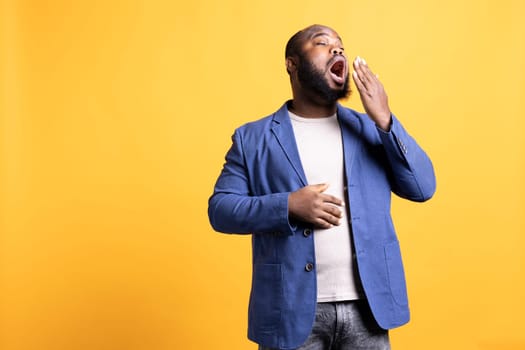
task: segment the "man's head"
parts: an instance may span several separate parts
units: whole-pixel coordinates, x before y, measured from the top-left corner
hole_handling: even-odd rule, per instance
[[[338,100],[349,96],[350,90],[348,65],[341,39],[333,29],[320,25],[312,25],[298,32],[290,38],[286,46],[285,54],[287,71],[290,76],[292,87],[294,94],[301,94],[328,104],[333,104]]]

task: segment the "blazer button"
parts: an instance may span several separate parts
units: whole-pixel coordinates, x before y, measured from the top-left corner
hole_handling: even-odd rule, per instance
[[[312,230],[310,228],[306,228],[303,232],[303,236],[306,237],[310,236],[312,234]]]
[[[313,270],[314,266],[312,263],[308,263],[305,265],[305,269],[307,272],[311,272]]]

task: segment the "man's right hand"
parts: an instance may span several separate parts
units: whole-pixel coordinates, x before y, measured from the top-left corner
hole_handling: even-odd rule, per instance
[[[344,202],[340,199],[334,196],[322,193],[328,188],[329,184],[318,184],[306,186],[294,192],[290,193],[288,200],[289,215],[299,220],[314,224],[316,227],[326,229],[339,224],[343,214],[341,207],[344,206]]]

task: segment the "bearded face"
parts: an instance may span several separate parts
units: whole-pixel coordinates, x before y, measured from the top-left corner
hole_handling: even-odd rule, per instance
[[[333,61],[335,57],[332,60],[328,61],[324,70],[319,69],[313,65],[304,54],[301,54],[298,61],[297,72],[298,79],[304,89],[313,93],[328,103],[334,103],[340,99],[347,98],[351,93],[348,73],[344,79],[344,84],[339,88],[331,88],[328,82],[330,74],[334,74],[330,70],[335,66]]]

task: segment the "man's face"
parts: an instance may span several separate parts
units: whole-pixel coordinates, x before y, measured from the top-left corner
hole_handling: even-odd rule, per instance
[[[332,103],[342,98],[348,97],[350,90],[348,66],[342,43],[337,33],[329,28],[323,27],[315,27],[306,32],[302,47],[302,54],[298,56],[297,69],[297,75],[302,88],[315,94],[327,102]]]

